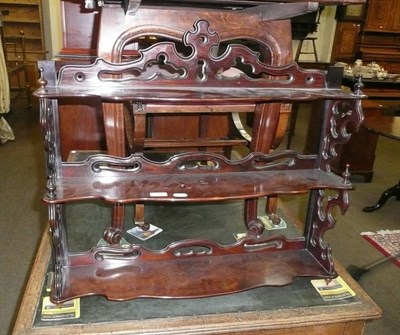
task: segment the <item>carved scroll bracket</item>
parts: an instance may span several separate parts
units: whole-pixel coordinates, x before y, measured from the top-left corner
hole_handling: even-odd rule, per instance
[[[64,277],[63,272],[64,268],[68,265],[68,253],[67,238],[66,233],[65,224],[63,220],[64,214],[64,204],[51,204],[48,208],[49,219],[49,223],[52,235],[52,239],[54,258],[54,280],[53,284],[54,288],[52,294],[57,299],[62,296],[64,283],[63,282]]]
[[[353,123],[357,131],[361,125],[364,118],[361,105],[361,100],[349,100],[341,101],[327,101],[326,110],[327,115],[324,127],[326,129],[322,144],[322,155],[321,168],[325,171],[329,172],[331,171],[329,163],[337,156],[335,148],[336,144],[344,144],[350,140],[351,135],[347,130],[348,123]]]
[[[315,191],[315,207],[312,216],[312,221],[308,235],[307,248],[319,261],[329,273],[334,274],[334,265],[331,246],[323,241],[323,236],[327,230],[334,228],[336,221],[333,214],[333,208],[338,205],[343,215],[349,207],[349,196],[347,190],[338,190],[337,194],[328,196],[326,195],[324,190]]]

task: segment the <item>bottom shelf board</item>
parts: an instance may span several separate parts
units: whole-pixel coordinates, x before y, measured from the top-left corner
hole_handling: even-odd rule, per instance
[[[174,298],[194,298],[228,294],[245,291],[254,288],[264,286],[282,286],[292,283],[295,277],[303,276],[324,277],[334,277],[326,271],[306,249],[295,250],[264,252],[251,252],[239,254],[210,256],[200,256],[151,260],[120,261],[105,259],[100,261],[93,259],[91,263],[87,263],[88,256],[74,256],[69,260],[76,265],[63,268],[64,288],[62,294],[57,298],[52,292],[52,300],[59,302],[80,296],[97,295],[105,296],[110,300],[125,300],[143,297]],[[81,257],[80,262],[76,257]]]
[[[107,334],[112,334],[120,330],[122,334],[185,334],[235,334],[253,331],[258,334],[263,329],[262,334],[270,334],[264,329],[270,329],[272,334],[276,334],[277,328],[286,327],[290,329],[310,325],[326,327],[333,323],[372,319],[380,317],[380,310],[375,304],[338,263],[338,272],[356,293],[355,297],[340,300],[324,301],[312,285],[310,278],[296,278],[292,284],[280,287],[267,286],[229,295],[191,299],[169,299],[139,298],[134,300],[114,302],[99,296],[80,297],[80,319],[41,320],[42,298],[48,295],[45,285],[39,286],[48,268],[48,263],[42,262],[42,272],[34,271],[32,280],[39,291],[34,301],[27,291],[25,303],[19,314],[25,312],[26,302],[35,307],[33,318],[28,328],[33,328],[32,334],[48,335],[58,333]],[[312,334],[326,333],[324,328]],[[50,247],[46,239],[47,249],[48,254]],[[19,328],[26,326],[21,322]]]
[[[297,278],[289,285],[276,287],[265,286],[238,293],[212,297],[191,299],[172,299],[140,298],[118,302],[110,301],[101,296],[80,297],[80,319],[74,319],[43,321],[41,315],[43,297],[48,296],[46,274],[53,269],[50,238],[47,229],[41,241],[17,317],[13,334],[51,335],[56,334],[142,334],[183,334],[187,335],[212,334],[237,334],[241,333],[268,334],[276,334],[278,329],[291,334],[301,327],[301,333],[318,334],[328,333],[330,325],[338,332],[334,325],[342,323],[344,328],[348,322],[380,318],[381,310],[353,279],[348,275],[340,264],[335,261],[335,268],[340,276],[346,281],[355,292],[357,296],[342,300],[324,301],[312,285],[308,277]],[[320,327],[313,332],[308,332],[313,325]],[[280,253],[273,253],[271,257],[280,258]],[[224,208],[223,213],[231,213],[235,211],[228,211]],[[282,207],[284,215],[287,208]],[[204,213],[204,206],[200,207]],[[179,284],[178,279],[174,284]]]
[[[131,247],[123,251],[111,248],[102,249],[98,243],[98,239],[109,224],[110,213],[97,202],[93,203],[71,205],[66,207],[69,247],[69,267],[63,267],[64,288],[61,295],[57,298],[53,295],[53,301],[62,301],[79,296],[96,295],[105,295],[111,300],[123,300],[141,297],[173,297],[178,298],[211,296],[239,292],[262,286],[281,286],[291,283],[296,276],[326,277],[333,274],[327,272],[305,248],[305,240],[295,225],[296,219],[291,216],[289,211],[279,205],[277,213],[287,224],[286,229],[274,230],[266,230],[254,241],[246,240],[246,244],[257,244],[255,249],[249,248],[237,241],[235,235],[247,231],[243,219],[244,203],[235,201],[231,202],[188,205],[174,204],[165,205],[151,204],[145,207],[146,221],[162,228],[162,232],[149,240],[143,241],[124,233],[124,238]],[[205,246],[212,249],[212,253],[193,257],[174,257],[176,251],[188,252],[187,247]],[[265,199],[259,202],[259,215],[265,214]],[[126,206],[126,214],[127,219],[134,217],[132,206]],[[166,250],[165,255],[144,250]],[[111,252],[102,261],[101,253]],[[141,253],[140,257],[134,255],[137,249]],[[124,229],[128,229],[133,225],[128,223]]]

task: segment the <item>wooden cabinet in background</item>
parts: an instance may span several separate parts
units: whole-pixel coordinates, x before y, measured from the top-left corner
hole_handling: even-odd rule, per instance
[[[368,0],[368,7],[367,16],[364,28],[364,31],[395,32],[400,32],[400,20],[399,16],[400,8],[400,0]]]
[[[400,0],[369,0],[368,3],[366,19],[364,24],[362,36],[359,50],[362,58],[365,63],[374,61],[385,68],[389,73],[400,73]]]
[[[2,17],[4,38],[15,38],[19,54],[22,48],[21,38],[24,38],[27,66],[27,79],[31,87],[35,86],[37,79],[37,60],[44,59],[46,53],[43,28],[42,9],[41,0],[0,0],[0,10],[3,14]],[[12,46],[7,46],[4,51],[8,53],[8,60],[12,61],[15,53]]]
[[[332,56],[332,61],[342,61],[351,64],[357,58],[361,58],[365,64],[376,62],[390,73],[400,73],[400,0],[368,0],[365,7],[366,11],[358,11],[361,20],[357,21],[357,15],[346,15],[346,6],[338,7],[337,17],[338,21],[335,36],[334,46]],[[350,163],[350,173],[364,176],[367,182],[371,181],[373,176],[373,168],[375,157],[375,151],[378,135],[369,132],[365,129],[361,128],[358,133],[351,137],[349,142],[337,148],[337,156],[332,163],[332,169],[339,174],[346,170],[346,165]],[[398,107],[400,94],[397,83],[392,81],[381,81],[372,79],[364,81],[363,93],[370,99],[363,101],[363,110],[366,115],[376,114],[381,115],[385,109]],[[313,141],[320,136],[318,130],[310,129],[305,150],[310,153],[315,151]],[[351,88],[356,83],[349,79],[343,84]]]
[[[355,4],[353,5],[347,5],[337,6],[335,17],[337,22],[331,58],[332,62],[341,62],[352,63],[356,58],[360,42],[362,26],[363,21],[365,17],[366,4]]]
[[[332,62],[339,61],[351,64],[355,59],[360,58],[366,63],[375,62],[382,66],[390,73],[400,73],[400,0],[368,0],[362,7],[349,5],[350,6],[338,6],[336,14],[337,23],[331,58]]]
[[[97,52],[98,37],[99,29],[100,13],[85,9],[82,5],[83,1],[75,0],[61,0],[61,15],[63,31],[63,46],[60,52],[60,56],[63,58],[67,58],[71,55],[76,60],[75,56],[79,55],[81,59],[86,57],[86,61],[90,61],[96,58]]]
[[[400,10],[400,0],[397,0],[397,6],[394,10],[395,16],[394,14],[393,25],[392,23],[393,30],[397,31],[395,32],[400,32],[400,14],[399,16]]]
[[[354,59],[357,51],[358,45],[357,43],[361,29],[361,22],[338,22],[337,24],[333,46],[332,56],[335,61],[352,62]]]

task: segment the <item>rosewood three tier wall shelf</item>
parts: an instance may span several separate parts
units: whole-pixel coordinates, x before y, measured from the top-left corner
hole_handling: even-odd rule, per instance
[[[185,298],[228,294],[266,285],[280,286],[291,283],[297,275],[330,278],[336,276],[330,246],[323,241],[325,231],[334,227],[333,207],[338,206],[344,213],[349,204],[348,191],[352,189],[348,174],[340,176],[331,173],[329,163],[335,155],[335,145],[348,141],[347,125],[353,122],[357,128],[362,121],[360,82],[352,94],[340,90],[341,69],[333,67],[326,71],[300,69],[291,59],[290,17],[318,9],[318,3],[260,1],[236,8],[218,8],[133,6],[123,7],[105,2],[102,11],[102,22],[117,22],[106,34],[104,27],[100,31],[99,58],[91,65],[59,65],[53,61],[40,61],[39,89],[34,93],[40,100],[41,117],[47,161],[47,182],[44,200],[48,206],[54,256],[54,280],[51,297],[54,302],[62,302],[76,297],[97,294],[112,300],[124,300],[142,297]],[[173,204],[178,208],[205,203],[222,204],[233,201],[243,204],[243,222],[244,236],[225,244],[208,237],[181,239],[179,228],[169,234],[176,240],[157,249],[129,237],[126,230],[133,223],[145,233],[149,226],[144,213],[147,206],[156,207],[162,217],[167,205]],[[289,109],[292,102],[323,100],[322,138],[317,155],[303,155],[293,151],[273,150],[283,113]],[[283,230],[267,230],[259,213],[258,199],[310,193],[304,232],[295,236]],[[102,116],[106,149],[99,152],[74,150],[74,132],[60,134],[62,123],[60,111],[67,99],[73,99],[84,121],[86,105]],[[103,233],[86,231],[87,223],[81,222],[79,238],[86,239],[85,234],[94,234],[100,242],[85,250],[72,250],[67,235],[69,225],[68,206],[94,200],[101,207],[110,207],[109,224]],[[197,116],[199,120],[199,135],[197,139],[159,138],[152,136],[151,125],[157,115],[183,118]],[[207,131],[214,116],[231,117],[226,138],[217,137]],[[251,133],[245,133],[241,114],[253,114]],[[275,206],[268,206],[266,216],[275,224],[280,218]],[[246,147],[246,154],[238,158],[231,154],[237,146]],[[109,19],[126,14],[123,23]],[[110,49],[105,53],[104,40],[112,41]],[[152,43],[143,48],[137,46],[150,39]],[[134,216],[127,219],[127,212],[133,208]],[[233,237],[228,228],[224,235]],[[64,155],[66,141],[70,147]],[[161,233],[152,240],[162,239]],[[326,4],[339,1],[320,1]]]

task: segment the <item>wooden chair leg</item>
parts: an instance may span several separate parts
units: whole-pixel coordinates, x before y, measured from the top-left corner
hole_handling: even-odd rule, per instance
[[[297,120],[299,104],[297,103],[293,103],[292,108],[292,110],[290,116],[290,120],[288,130],[287,139],[287,143],[286,148],[289,149],[290,149],[291,141],[295,133],[295,128]]]
[[[300,55],[304,40],[302,39],[300,39],[299,44],[297,49],[295,58],[295,62],[298,62]]]
[[[312,39],[313,51],[316,63],[318,63],[317,49],[316,48],[315,39]]]
[[[134,221],[135,225],[139,226],[142,230],[147,230],[150,228],[150,224],[145,222],[144,216],[145,211],[145,207],[143,203],[136,203],[135,206]]]

